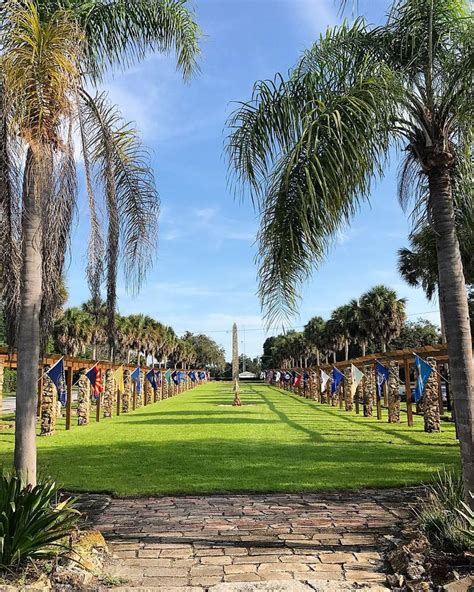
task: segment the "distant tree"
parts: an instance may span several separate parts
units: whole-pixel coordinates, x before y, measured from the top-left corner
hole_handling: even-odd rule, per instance
[[[396,292],[390,288],[379,284],[361,296],[360,301],[360,306],[363,311],[363,315],[366,320],[373,339],[381,348],[384,353],[390,342],[398,336],[405,323],[406,315],[405,311],[406,299],[402,298],[398,298]]]
[[[306,324],[304,328],[304,335],[309,347],[310,354],[314,354],[315,356],[316,365],[320,366],[320,354],[323,348],[324,340],[325,321],[319,316],[313,316]]]
[[[225,350],[212,339],[206,335],[200,334],[195,335],[188,332],[182,337],[183,341],[192,344],[195,354],[195,364],[199,367],[212,367],[218,369],[224,369],[225,365]]]
[[[441,334],[439,329],[436,325],[425,319],[418,319],[418,320],[405,323],[401,330],[399,335],[390,343],[390,349],[394,350],[410,348],[415,349],[419,347],[440,343],[441,339]]]

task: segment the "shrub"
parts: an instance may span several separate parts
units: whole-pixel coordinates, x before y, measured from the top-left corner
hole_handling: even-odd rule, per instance
[[[444,469],[439,472],[435,481],[428,486],[426,499],[420,499],[418,506],[415,510],[419,527],[432,542],[443,550],[457,553],[472,550],[473,534],[464,502],[464,490],[462,478],[458,473]]]
[[[38,558],[56,555],[67,548],[64,539],[68,536],[78,520],[79,514],[73,507],[74,500],[70,499],[57,503],[57,497],[58,489],[54,481],[47,479],[41,480],[36,486],[26,485],[19,476],[3,471],[0,474],[0,571],[15,567],[28,558]]]

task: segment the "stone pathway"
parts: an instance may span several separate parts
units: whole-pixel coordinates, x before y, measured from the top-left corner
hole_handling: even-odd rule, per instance
[[[341,583],[336,588],[353,589],[359,584],[383,584],[385,580],[383,554],[386,546],[408,514],[407,507],[419,491],[413,488],[392,490],[333,493],[229,495],[190,496],[130,499],[113,499],[97,496],[88,499],[92,522],[104,535],[115,558],[108,568],[111,576],[128,580],[115,591],[201,591],[225,582],[279,582],[271,590],[319,589],[322,582]],[[257,590],[256,584],[237,589]],[[291,586],[281,588],[286,581]],[[221,585],[216,590],[227,589]]]

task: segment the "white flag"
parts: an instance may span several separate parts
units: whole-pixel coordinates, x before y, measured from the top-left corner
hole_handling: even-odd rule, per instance
[[[351,365],[351,387],[352,397],[354,398],[357,388],[360,383],[365,376],[359,369],[352,364]]]
[[[322,370],[321,371],[321,392],[323,392],[325,390],[327,383],[330,379],[330,376]]]

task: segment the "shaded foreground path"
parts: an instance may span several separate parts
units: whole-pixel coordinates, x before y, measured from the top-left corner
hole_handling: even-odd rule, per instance
[[[104,535],[114,556],[108,570],[110,574],[128,580],[115,591],[141,590],[200,591],[224,582],[260,582],[277,581],[288,585],[287,590],[316,590],[326,579],[350,587],[356,583],[384,584],[385,580],[383,557],[384,550],[407,514],[407,507],[419,490],[408,488],[376,491],[290,494],[222,495],[119,499],[109,499],[102,496],[91,496],[90,503],[102,505],[101,512],[92,517],[93,523]]]

